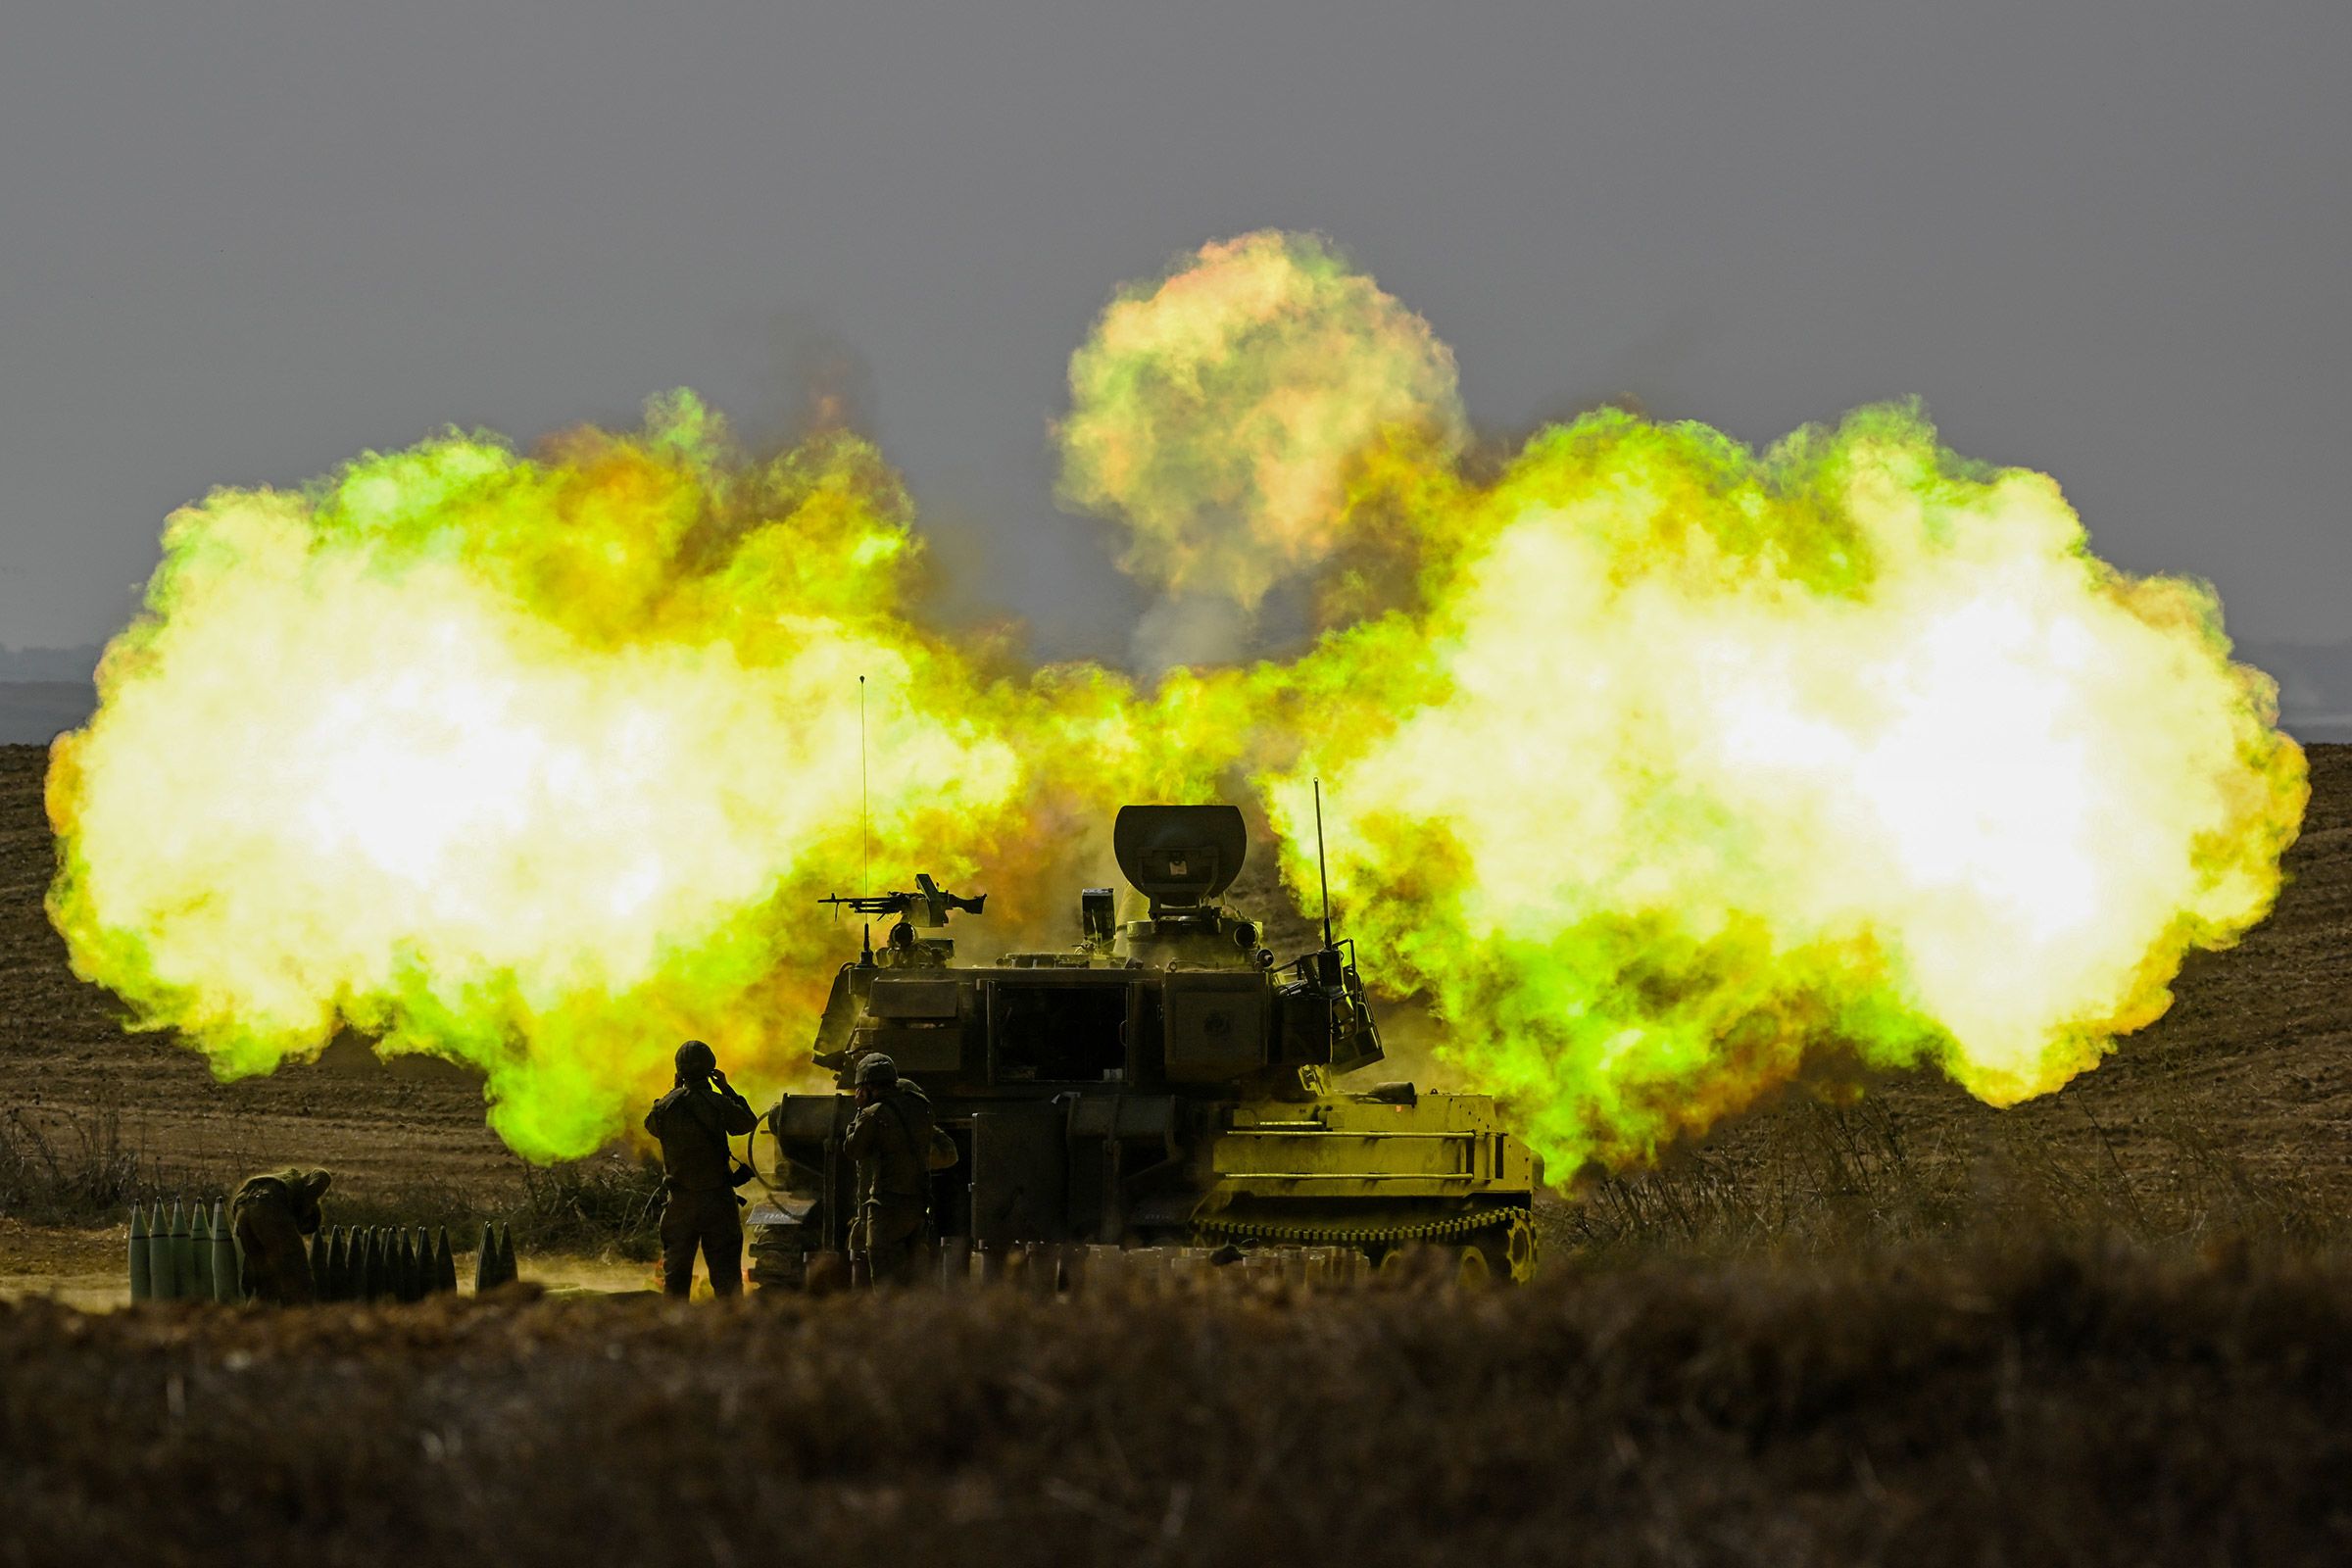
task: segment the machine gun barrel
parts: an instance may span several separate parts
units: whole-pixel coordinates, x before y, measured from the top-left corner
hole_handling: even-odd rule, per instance
[[[940,889],[928,874],[917,874],[917,890],[859,896],[829,896],[818,900],[818,904],[848,908],[864,915],[896,915],[911,923],[934,927],[944,925],[951,909],[976,914],[983,913],[987,894],[962,898]]]
[[[914,896],[906,892],[872,896],[828,896],[815,901],[821,905],[843,906],[862,914],[879,915],[906,912],[911,906]]]

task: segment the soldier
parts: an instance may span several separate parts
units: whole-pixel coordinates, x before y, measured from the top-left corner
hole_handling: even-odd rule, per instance
[[[874,1053],[860,1059],[853,1079],[858,1109],[848,1128],[842,1150],[856,1164],[858,1205],[850,1236],[853,1286],[910,1284],[919,1279],[919,1260],[928,1213],[928,1173],[941,1159],[935,1152],[935,1120],[928,1099],[918,1086],[902,1081],[890,1056]]]
[[[710,1045],[690,1039],[675,1054],[675,1088],[655,1102],[643,1125],[662,1144],[667,1196],[661,1223],[663,1290],[670,1297],[689,1297],[697,1249],[702,1252],[713,1295],[726,1298],[741,1295],[743,1228],[734,1189],[736,1165],[726,1139],[753,1131],[758,1118],[747,1101],[729,1086]]]
[[[321,1169],[292,1168],[248,1177],[232,1200],[233,1232],[242,1251],[241,1286],[246,1297],[278,1305],[307,1304],[317,1299],[306,1237],[316,1234],[320,1222],[319,1199],[331,1183],[331,1174]]]

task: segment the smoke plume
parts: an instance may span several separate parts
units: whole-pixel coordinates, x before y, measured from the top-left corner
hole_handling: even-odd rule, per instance
[[[1141,627],[1136,653],[1146,667],[1231,661],[1247,648],[1253,615],[1274,586],[1319,567],[1344,542],[1352,514],[1339,504],[1349,466],[1378,439],[1406,431],[1450,451],[1464,430],[1452,355],[1422,320],[1313,237],[1263,231],[1204,247],[1156,283],[1123,288],[1070,362],[1071,413],[1057,427],[1064,501],[1125,526],[1124,568],[1167,593]]]
[[[1940,448],[1915,409],[1883,406],[1754,455],[1698,424],[1662,426],[1610,411],[1539,435],[1492,487],[1415,475],[1411,514],[1427,554],[1426,611],[1330,638],[1304,662],[1321,701],[1299,728],[1299,761],[1262,782],[1290,838],[1294,884],[1306,886],[1307,774],[1318,774],[1347,814],[1330,872],[1350,925],[1392,984],[1419,988],[1452,1028],[1445,1054],[1524,1108],[1553,1158],[1623,1163],[1709,1124],[1827,1052],[1879,1067],[1931,1063],[1996,1105],[2054,1090],[2169,1005],[2168,984],[2188,948],[2225,946],[2268,910],[2306,798],[2302,754],[2277,731],[2271,681],[2230,662],[2217,602],[2199,584],[2124,576],[2089,555],[2081,522],[2042,475],[1970,466]]]
[[[1821,1059],[1935,1067],[1995,1104],[2053,1090],[2161,1012],[2185,952],[2228,945],[2268,910],[2306,796],[2301,753],[2276,730],[2272,683],[2235,663],[2208,589],[2105,566],[2051,480],[1958,459],[1912,407],[1873,407],[1755,453],[1707,428],[1606,412],[1541,431],[1494,472],[1465,471],[1451,359],[1423,322],[1313,239],[1266,233],[1224,242],[1114,301],[1072,365],[1064,493],[1126,529],[1128,565],[1170,596],[1164,635],[1192,651],[1150,688],[1092,664],[1022,668],[911,613],[923,548],[903,490],[870,445],[837,430],[776,457],[746,454],[690,395],[658,400],[638,432],[578,431],[526,454],[478,434],[363,458],[300,492],[220,491],[171,518],[145,614],[108,650],[96,718],[55,748],[48,803],[63,854],[49,905],[78,970],[236,1075],[314,1054],[344,1027],[480,1067],[499,1133],[533,1158],[581,1153],[626,1125],[683,1036],[709,1037],[761,1093],[798,1072],[830,973],[855,939],[811,903],[861,881],[858,675],[866,676],[876,887],[927,870],[991,891],[989,928],[1058,945],[1070,888],[1105,878],[1099,833],[1117,804],[1248,790],[1278,829],[1290,886],[1312,887],[1309,781],[1328,791],[1334,898],[1377,986],[1427,1004],[1450,1069],[1504,1096],[1557,1171],[1645,1159]],[[1325,630],[1298,658],[1242,665],[1204,656],[1285,582],[1315,593]]]

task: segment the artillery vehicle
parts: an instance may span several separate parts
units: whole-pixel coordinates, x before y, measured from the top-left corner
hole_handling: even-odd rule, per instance
[[[986,898],[960,899],[919,876],[917,891],[825,901],[897,922],[839,970],[816,1033],[814,1062],[835,1074],[840,1093],[784,1095],[763,1119],[774,1150],[768,1196],[748,1216],[754,1279],[764,1285],[800,1285],[816,1255],[843,1251],[856,1199],[854,1169],[841,1153],[858,1061],[878,1051],[924,1091],[959,1158],[932,1178],[932,1231],[954,1260],[977,1252],[983,1273],[1020,1244],[1086,1243],[1140,1247],[1331,1247],[1360,1249],[1375,1264],[1419,1244],[1447,1248],[1465,1278],[1529,1278],[1536,1254],[1530,1213],[1541,1158],[1505,1129],[1493,1098],[1381,1083],[1350,1093],[1339,1081],[1382,1059],[1381,1041],[1349,941],[1332,942],[1327,899],[1323,947],[1279,966],[1251,921],[1215,902],[1242,869],[1249,843],[1241,811],[1229,806],[1127,806],[1116,816],[1113,847],[1121,872],[1149,906],[1141,918],[1118,922],[1110,888],[1081,891],[1076,944],[1064,951],[1008,954],[990,963],[958,964],[943,928],[952,910],[982,914]]]

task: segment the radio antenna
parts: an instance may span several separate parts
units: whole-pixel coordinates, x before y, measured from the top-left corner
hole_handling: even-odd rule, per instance
[[[1330,901],[1320,798],[1320,781],[1318,777],[1314,781],[1314,799],[1318,864],[1321,892],[1323,931],[1326,951],[1333,947]]]
[[[870,896],[870,843],[868,821],[868,774],[866,725],[866,677],[861,673],[858,678],[860,758],[860,834],[861,856],[861,896]]]

